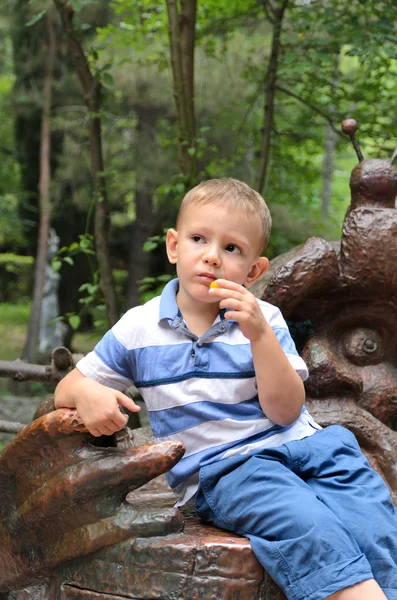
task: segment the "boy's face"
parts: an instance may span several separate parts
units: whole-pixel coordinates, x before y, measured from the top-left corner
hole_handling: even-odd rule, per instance
[[[180,288],[177,302],[186,306],[186,301],[193,304],[208,303],[219,303],[219,299],[213,298],[208,292],[211,282],[217,279],[226,279],[242,285],[249,286],[262,275],[268,265],[268,259],[258,256],[262,233],[261,223],[258,218],[243,211],[231,211],[221,205],[207,204],[199,205],[192,203],[184,210],[178,230],[170,229],[167,234],[166,244],[168,257],[171,263],[177,265],[177,274],[180,280]]]

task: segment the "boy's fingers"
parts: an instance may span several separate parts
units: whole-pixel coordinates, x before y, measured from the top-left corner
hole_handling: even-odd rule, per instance
[[[237,287],[230,288],[226,287],[209,288],[209,294],[221,298],[228,298],[228,297],[237,299],[245,297],[247,294],[247,290],[237,284],[233,284]]]
[[[216,286],[209,288],[215,290],[219,289],[223,289],[239,291],[244,288],[239,284],[235,283],[235,282],[224,279],[217,279],[216,282]]]
[[[124,394],[120,392],[121,393],[117,394],[117,399],[119,403],[120,404],[132,412],[138,412],[140,411],[140,407],[138,405],[137,406],[133,400]]]
[[[100,430],[96,428],[91,428],[91,427],[87,430],[89,430],[89,433],[95,437],[99,437],[103,435]]]
[[[114,427],[115,430],[119,430],[126,425],[126,424],[128,420],[128,415],[124,412],[121,411],[119,407],[118,407],[116,411],[110,416],[104,424],[110,427]]]
[[[241,300],[235,299],[230,297],[228,298],[223,300],[219,303],[219,307],[222,309],[233,309],[237,311],[240,311],[243,307],[244,309],[244,303],[241,302]]]
[[[116,426],[113,421],[111,424],[107,425],[102,425],[102,428],[101,428],[104,435],[112,435],[115,431]]]

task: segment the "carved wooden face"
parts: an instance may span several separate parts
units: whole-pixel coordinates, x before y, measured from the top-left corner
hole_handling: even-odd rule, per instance
[[[397,431],[397,335],[397,308],[392,302],[384,300],[358,301],[343,301],[339,299],[331,305],[327,301],[328,311],[323,311],[318,316],[311,312],[312,332],[302,350],[303,357],[309,367],[310,377],[306,384],[308,398],[329,400],[336,399],[353,401],[392,429]]]
[[[310,324],[306,338],[301,344],[300,351],[309,368],[309,378],[305,383],[307,395],[307,407],[315,419],[323,426],[338,424],[348,427],[356,436],[362,449],[372,465],[383,477],[391,490],[393,498],[397,501],[397,335],[397,304],[390,299],[375,296],[355,299],[340,290],[333,297],[310,299],[297,308],[291,320]]]

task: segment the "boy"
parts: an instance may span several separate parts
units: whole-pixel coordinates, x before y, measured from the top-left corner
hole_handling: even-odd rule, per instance
[[[119,404],[134,412],[140,409],[120,391],[134,382],[146,402],[155,439],[178,439],[186,445],[185,457],[168,473],[169,483],[179,495],[179,506],[194,498],[197,511],[203,519],[249,538],[254,554],[291,600],[330,598],[334,600],[397,600],[397,530],[395,513],[387,489],[380,476],[371,469],[349,430],[336,426],[321,430],[305,409],[303,380],[307,377],[306,367],[296,351],[279,309],[257,299],[246,289],[264,273],[269,261],[261,255],[269,238],[271,218],[263,198],[246,184],[232,179],[205,181],[184,196],[175,228],[167,231],[166,252],[171,263],[176,264],[178,279],[170,282],[159,297],[126,313],[119,322],[56,388],[55,401],[56,407],[74,407],[93,436],[108,435],[123,427],[128,417],[119,411]]]

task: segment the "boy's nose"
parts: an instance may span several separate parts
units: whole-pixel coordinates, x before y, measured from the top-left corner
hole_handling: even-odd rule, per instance
[[[219,266],[221,261],[220,256],[216,249],[212,247],[207,249],[203,257],[204,262],[213,266]]]

